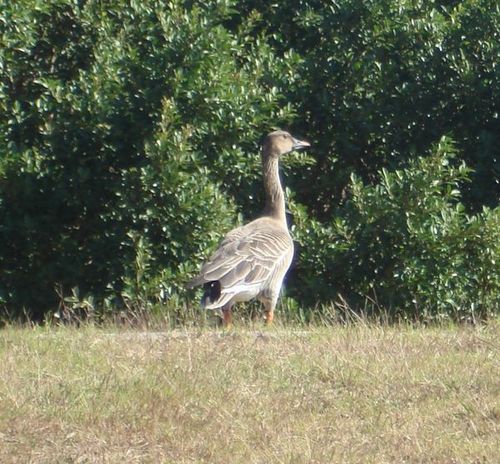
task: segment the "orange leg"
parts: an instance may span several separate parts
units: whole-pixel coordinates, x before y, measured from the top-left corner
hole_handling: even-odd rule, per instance
[[[266,325],[271,326],[274,318],[274,311],[275,303],[271,302],[265,304],[265,321]]]
[[[222,314],[225,328],[226,327],[227,328],[231,327],[232,323],[232,304],[228,304],[222,308]]]

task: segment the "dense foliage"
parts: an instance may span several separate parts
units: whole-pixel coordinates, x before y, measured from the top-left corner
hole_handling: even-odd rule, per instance
[[[312,141],[314,164],[305,157],[295,157],[283,168],[299,252],[287,286],[287,295],[304,307],[342,300],[355,309],[370,303],[370,308],[409,317],[481,317],[498,310],[500,287],[499,131],[500,91],[500,8],[496,0],[436,1],[381,0],[299,1],[170,1],[0,0],[0,307],[5,316],[26,313],[36,319],[56,310],[62,301],[92,300],[92,307],[117,309],[124,305],[146,306],[185,295],[183,284],[225,232],[238,222],[256,216],[262,203],[258,143],[263,134],[280,126]]]
[[[443,138],[429,156],[412,160],[405,169],[390,172],[385,169],[380,170],[378,183],[373,186],[365,185],[353,174],[351,181],[351,198],[330,226],[326,227],[305,217],[296,234],[304,249],[315,249],[314,255],[306,253],[301,263],[304,268],[301,275],[308,276],[303,287],[305,300],[310,296],[309,290],[314,289],[327,299],[335,292],[348,296],[360,305],[367,296],[372,301],[371,310],[380,310],[380,304],[391,308],[401,316],[412,314],[435,317],[452,314],[459,319],[483,315],[498,304],[498,273],[496,269],[500,242],[500,223],[498,213],[486,208],[478,215],[467,215],[460,199],[459,185],[468,177],[468,170],[463,162],[454,167],[456,152],[449,139]],[[319,266],[321,278],[309,280]],[[295,216],[301,217],[300,209]]]

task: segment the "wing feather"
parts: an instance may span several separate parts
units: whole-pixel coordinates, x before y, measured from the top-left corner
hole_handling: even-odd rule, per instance
[[[240,262],[231,269],[222,277],[219,280],[223,289],[227,289],[244,280],[251,270],[251,263],[246,260]]]
[[[286,257],[293,253],[293,243],[287,230],[267,218],[265,218],[236,229],[227,234],[216,251],[202,267],[199,274],[187,285],[194,286],[215,280],[219,280],[221,284],[221,301],[227,299],[228,294],[234,294],[237,288],[238,292],[246,288],[255,288],[256,285],[264,283],[271,279],[283,262],[290,262]]]

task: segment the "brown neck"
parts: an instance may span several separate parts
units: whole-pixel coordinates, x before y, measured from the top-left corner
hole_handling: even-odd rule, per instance
[[[284,195],[279,176],[279,164],[278,157],[270,156],[263,156],[263,178],[265,194],[265,202],[264,215],[272,217],[281,221],[286,227],[285,204]]]

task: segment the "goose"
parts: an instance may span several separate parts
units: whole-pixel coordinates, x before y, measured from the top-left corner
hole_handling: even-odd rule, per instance
[[[198,275],[188,282],[187,288],[204,285],[204,292],[201,302],[203,309],[221,309],[225,327],[232,324],[232,308],[235,303],[257,299],[264,305],[266,325],[273,322],[273,315],[284,277],[291,263],[294,250],[293,242],[286,223],[284,194],[279,175],[279,160],[281,156],[295,150],[305,149],[311,145],[307,142],[296,139],[286,131],[278,130],[270,133],[265,137],[261,150],[263,180],[265,196],[265,206],[261,216],[245,225],[232,230],[226,235],[216,250],[202,267]]]

